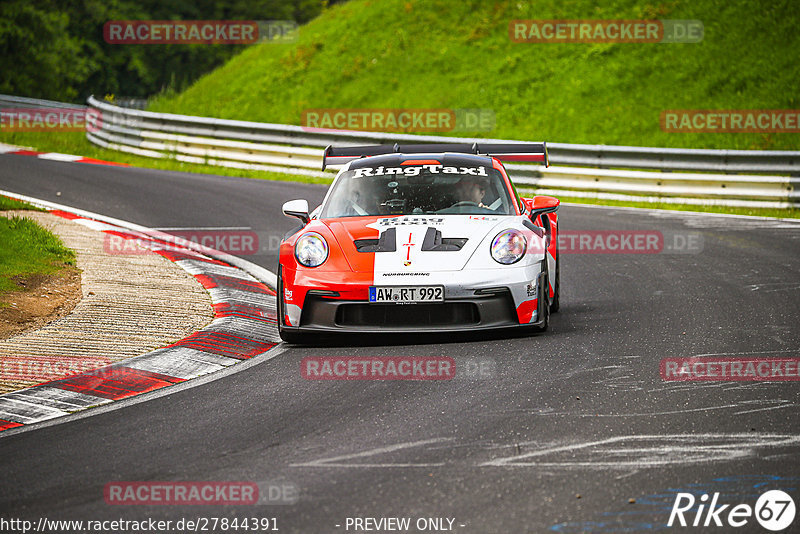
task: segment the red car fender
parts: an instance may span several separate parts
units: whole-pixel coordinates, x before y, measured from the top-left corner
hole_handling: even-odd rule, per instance
[[[533,219],[535,225],[548,229],[541,217],[546,217],[549,223],[550,228],[548,234],[548,245],[547,254],[553,258],[554,264],[557,260],[558,252],[558,213],[554,211],[549,213],[539,214]],[[528,212],[541,208],[546,203],[551,201],[553,197],[543,196],[537,196],[533,198],[521,198],[527,207]],[[552,283],[549,283],[549,296],[553,299],[555,292]]]

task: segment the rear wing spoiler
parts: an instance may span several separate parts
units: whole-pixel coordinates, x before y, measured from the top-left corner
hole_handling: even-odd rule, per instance
[[[482,155],[490,156],[502,161],[537,162],[549,167],[549,160],[546,143],[459,143],[372,145],[349,147],[336,147],[329,145],[325,150],[323,157],[322,171],[329,165],[341,165],[360,158],[393,153],[416,154],[442,153],[449,152]]]

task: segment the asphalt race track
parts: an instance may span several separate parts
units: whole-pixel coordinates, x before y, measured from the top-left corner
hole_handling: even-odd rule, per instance
[[[677,491],[720,494],[725,504],[753,503],[765,489],[783,488],[800,504],[800,382],[672,382],[660,378],[660,361],[665,358],[707,355],[800,357],[800,223],[618,209],[563,206],[560,212],[561,230],[663,231],[665,251],[655,254],[563,254],[561,313],[552,316],[551,329],[544,335],[345,339],[338,346],[290,348],[276,357],[203,384],[100,414],[0,438],[0,509],[9,517],[89,520],[122,518],[275,517],[282,533],[346,532],[347,517],[451,518],[455,532],[652,531],[664,529]],[[278,238],[294,225],[279,212],[283,201],[305,197],[313,207],[324,196],[324,186],[66,163],[0,155],[0,188],[153,227],[251,227],[259,236],[263,251],[244,258],[275,271]],[[293,504],[233,507],[109,506],[102,493],[109,481],[268,481],[296,487],[300,498]],[[449,356],[466,372],[449,381],[308,381],[299,376],[302,357],[323,355],[398,356]],[[675,251],[690,234],[697,248]],[[753,520],[739,532],[764,531]]]

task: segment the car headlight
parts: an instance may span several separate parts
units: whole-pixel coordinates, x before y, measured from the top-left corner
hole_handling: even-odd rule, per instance
[[[508,229],[499,233],[494,239],[491,245],[491,255],[494,260],[501,264],[508,265],[515,263],[523,257],[526,251],[527,245],[526,237],[520,231],[513,229]]]
[[[302,265],[306,267],[316,267],[324,263],[328,256],[328,245],[323,236],[315,232],[308,232],[303,235],[296,241],[295,248],[295,259]]]

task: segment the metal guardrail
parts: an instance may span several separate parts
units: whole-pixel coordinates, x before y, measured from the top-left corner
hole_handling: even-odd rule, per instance
[[[55,101],[5,95],[0,95],[0,108],[57,108],[80,109],[88,107],[86,106],[78,104],[73,104]]]
[[[778,173],[800,175],[800,152],[678,149],[547,143],[552,167],[545,169],[538,166],[511,164],[505,165],[517,185],[567,196],[629,199],[653,202],[761,207],[787,207],[800,204],[800,178],[795,176],[722,174],[699,174],[711,171],[718,173]],[[316,129],[297,126],[159,113],[121,108],[90,97],[88,104],[102,113],[102,123],[86,135],[90,141],[105,147],[150,157],[171,157],[180,161],[258,170],[269,170],[330,178],[331,173],[321,172],[322,149],[330,144],[351,145],[390,143],[513,142],[517,141]]]
[[[115,115],[122,114],[131,126],[172,133],[260,142],[322,147],[336,143],[344,145],[376,144],[394,142],[423,143],[472,142],[494,143],[525,142],[510,140],[382,133],[316,129],[297,126],[158,113],[120,108],[90,97],[88,101],[90,106]],[[717,150],[703,149],[684,149],[547,143],[551,161],[555,165],[581,165],[605,168],[625,168],[738,173],[788,173],[800,175],[800,151]]]
[[[691,204],[714,204],[749,207],[781,207],[800,206],[800,151],[774,151],[681,149],[547,143],[552,167],[512,164],[505,165],[518,187],[564,196]],[[333,174],[321,171],[322,149],[331,144],[350,146],[362,144],[480,142],[512,143],[521,141],[315,129],[295,126],[151,112],[120,107],[89,97],[88,106],[99,111],[99,120],[87,115],[87,138],[93,143],[108,148],[153,158],[173,158],[179,161],[331,178]],[[68,104],[0,95],[0,106],[13,107],[76,107]]]
[[[548,143],[551,159],[561,164],[590,166],[604,168],[623,168],[654,169],[672,171],[689,171],[727,173],[772,173],[800,175],[800,151],[776,151],[660,148],[605,145],[578,145],[554,143]]]

